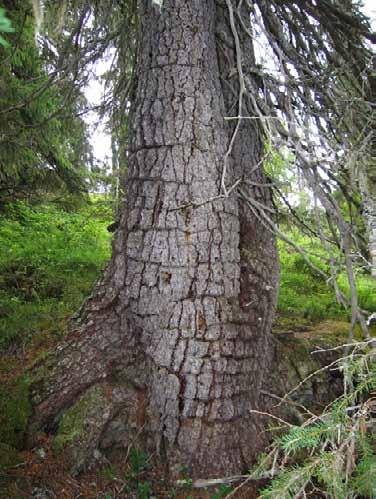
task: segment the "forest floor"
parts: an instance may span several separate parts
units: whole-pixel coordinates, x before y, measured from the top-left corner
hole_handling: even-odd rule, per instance
[[[96,498],[110,499],[133,498],[141,499],[156,498],[196,498],[221,499],[228,495],[232,488],[224,485],[206,490],[191,488],[191,480],[187,477],[183,486],[177,486],[168,482],[165,477],[165,470],[155,457],[146,455],[134,447],[124,457],[116,462],[108,462],[102,466],[75,477],[71,475],[63,457],[55,455],[53,449],[53,437],[41,433],[34,449],[18,451],[8,445],[0,444],[0,451],[6,454],[0,474],[0,499],[37,498],[42,499],[57,498],[61,499]],[[287,351],[297,377],[290,379],[290,385],[301,381],[307,373],[315,369],[315,365],[307,367],[307,354],[317,346],[330,348],[346,342],[349,323],[343,320],[335,320],[331,319],[309,324],[291,326],[290,329],[284,330],[277,326],[275,336],[281,340],[285,356]],[[35,358],[54,345],[51,340],[44,344],[38,343],[31,349],[13,356],[2,356],[0,367],[0,386],[11,388],[18,385],[14,382],[33,364]],[[263,482],[252,483],[242,487],[232,498],[257,498],[257,489]],[[16,394],[17,412],[22,406],[22,390]],[[301,349],[303,343],[305,347],[302,355]],[[323,392],[328,388],[323,386]]]

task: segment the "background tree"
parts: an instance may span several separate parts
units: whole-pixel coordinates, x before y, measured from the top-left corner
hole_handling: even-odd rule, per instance
[[[109,447],[127,447],[136,434],[146,447],[165,455],[173,475],[185,463],[193,476],[237,472],[246,466],[261,447],[259,423],[250,411],[259,406],[261,385],[271,363],[270,328],[275,304],[278,270],[273,233],[283,236],[275,223],[271,195],[271,183],[261,170],[267,154],[262,145],[266,140],[275,147],[289,146],[299,166],[333,224],[328,227],[333,238],[323,235],[323,241],[339,245],[352,284],[351,252],[354,244],[349,225],[331,193],[332,185],[339,185],[345,170],[339,160],[351,143],[361,119],[350,122],[343,118],[343,97],[357,95],[351,102],[360,113],[367,108],[360,83],[370,57],[361,37],[372,37],[366,20],[354,4],[339,5],[326,2],[289,2],[175,1],[155,2],[144,0],[138,10],[136,74],[130,121],[127,192],[108,270],[74,323],[67,341],[48,359],[49,375],[42,369],[38,380],[34,379],[34,426],[52,429],[59,423],[56,445],[71,454],[78,470]],[[254,46],[261,32],[272,49],[282,79],[259,65]],[[81,407],[85,431],[72,436],[69,430]],[[363,320],[353,295],[353,323]],[[76,39],[83,30],[83,20],[75,31]]]
[[[51,192],[60,195],[65,192],[72,193],[81,193],[87,190],[87,180],[91,159],[91,151],[88,143],[86,126],[79,114],[86,105],[81,89],[72,90],[74,76],[68,78],[65,72],[50,57],[46,57],[46,45],[42,50],[42,39],[36,44],[34,16],[29,2],[7,1],[5,5],[14,30],[12,36],[12,43],[0,48],[1,67],[0,72],[0,85],[1,89],[0,110],[0,202],[4,203],[19,199],[41,199]],[[50,45],[49,53],[53,52]]]
[[[5,11],[2,7],[0,10],[0,32],[3,33],[9,33],[14,31],[9,20],[6,16]],[[0,44],[4,46],[8,46],[6,40],[2,37],[0,37]]]

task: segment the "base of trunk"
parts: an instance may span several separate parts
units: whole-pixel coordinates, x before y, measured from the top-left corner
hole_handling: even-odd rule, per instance
[[[256,418],[254,414],[238,419],[234,418],[225,422],[211,422],[200,419],[185,420],[179,430],[175,445],[171,446],[163,434],[152,431],[152,419],[155,408],[151,404],[148,390],[130,385],[117,371],[116,377],[113,371],[105,380],[96,382],[70,401],[69,408],[60,411],[60,419],[45,420],[45,427],[56,433],[53,440],[53,448],[56,455],[61,455],[74,475],[91,467],[107,463],[107,459],[123,460],[133,448],[141,449],[149,455],[153,455],[165,465],[167,473],[172,480],[187,476],[193,479],[201,479],[231,476],[247,472],[259,453],[265,449],[271,435],[264,430],[271,421],[266,418]],[[330,352],[314,357],[309,352],[320,342],[320,338],[306,339],[291,335],[281,335],[281,340],[274,340],[274,361],[270,376],[261,391],[263,405],[256,409],[266,411],[278,403],[278,399],[300,383],[301,379],[334,360],[335,352]],[[312,410],[328,403],[340,394],[343,387],[341,378],[336,372],[322,371],[319,377],[314,377],[296,391],[287,402],[278,409],[278,415],[294,424],[302,423],[303,417],[298,408],[300,404]]]

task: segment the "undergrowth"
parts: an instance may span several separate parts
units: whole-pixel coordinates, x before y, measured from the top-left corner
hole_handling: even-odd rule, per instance
[[[112,218],[111,207],[98,195],[91,203],[71,212],[52,204],[31,206],[23,201],[9,205],[6,210],[0,213],[0,350],[21,346],[25,348],[30,341],[47,336],[61,338],[65,330],[67,318],[73,314],[91,290],[94,281],[99,275],[110,255],[110,234],[106,229]],[[334,292],[323,278],[316,273],[295,250],[280,241],[281,277],[277,323],[313,322],[328,318],[346,320],[350,314],[336,302]],[[376,311],[376,282],[359,270],[357,276],[358,293],[361,307],[371,312]],[[316,241],[296,233],[292,235],[296,242],[318,256],[313,258],[316,266],[327,272],[323,251]],[[338,280],[340,287],[345,294],[349,293],[345,275],[340,273]]]
[[[282,241],[279,241],[279,252],[281,264],[281,274],[278,307],[278,313],[280,317],[311,321],[318,321],[324,319],[335,319],[348,320],[350,312],[337,303],[334,290],[328,283],[325,278],[317,273],[304,259],[302,255]],[[376,312],[376,281],[359,266],[356,271],[357,290],[360,308],[370,312]],[[329,275],[329,266],[324,251],[317,240],[294,232],[290,234],[295,242],[303,248],[310,254],[310,258],[316,267]],[[344,272],[339,272],[337,280],[340,289],[348,298],[350,295],[349,286]]]
[[[86,205],[77,212],[69,212],[52,205],[33,207],[22,201],[9,206],[0,215],[0,350],[22,346],[26,347],[30,340],[38,339],[38,335],[61,337],[64,333],[66,321],[77,309],[85,297],[90,293],[93,283],[100,273],[109,257],[109,244],[110,236],[106,228],[111,218],[110,209],[102,208],[99,202]]]

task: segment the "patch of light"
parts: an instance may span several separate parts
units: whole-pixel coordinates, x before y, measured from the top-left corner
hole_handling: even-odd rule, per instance
[[[374,0],[364,0],[363,5],[361,9],[366,16],[369,17],[371,25],[373,30],[376,30],[376,10]]]
[[[158,6],[160,9],[163,5],[163,0],[152,0],[152,2],[153,4]]]
[[[105,85],[105,81],[103,77],[106,72],[110,70],[114,55],[114,50],[109,50],[105,57],[94,65],[91,69],[92,76],[89,80],[89,82],[84,91],[87,100],[89,105],[93,110],[86,114],[84,118],[90,129],[90,137],[89,139],[93,149],[93,153],[95,160],[110,167],[112,154],[111,149],[111,136],[104,120],[100,120],[98,113],[95,108],[102,103],[105,97],[106,90]]]

